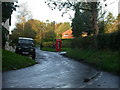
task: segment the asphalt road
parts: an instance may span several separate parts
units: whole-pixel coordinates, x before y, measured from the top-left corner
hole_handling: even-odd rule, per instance
[[[38,61],[38,64],[25,68],[17,70],[8,71],[3,73],[2,76],[2,87],[5,88],[118,88],[118,79],[119,77],[106,72],[98,71],[94,69],[91,67],[79,62],[60,55],[60,52],[52,52],[42,51],[38,49],[40,48],[36,48],[36,53],[37,53],[36,57],[36,61]]]

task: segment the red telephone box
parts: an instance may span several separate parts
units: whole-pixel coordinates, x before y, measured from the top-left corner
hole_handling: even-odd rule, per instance
[[[56,51],[61,51],[62,49],[61,50],[62,46],[62,40],[60,39],[56,39],[55,48],[56,46]]]

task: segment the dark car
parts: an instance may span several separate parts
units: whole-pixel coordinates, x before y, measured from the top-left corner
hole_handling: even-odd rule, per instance
[[[32,57],[32,59],[35,59],[35,53],[34,42],[32,38],[29,38],[19,37],[18,43],[16,47],[15,53],[23,55],[28,55]]]

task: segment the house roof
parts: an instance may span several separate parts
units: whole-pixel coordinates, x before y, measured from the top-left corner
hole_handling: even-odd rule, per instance
[[[71,33],[72,35],[72,30],[71,29],[66,31],[62,34],[66,34]]]
[[[67,39],[74,38],[72,34],[72,30],[70,29],[66,31],[62,34],[62,38],[65,39],[66,38]]]

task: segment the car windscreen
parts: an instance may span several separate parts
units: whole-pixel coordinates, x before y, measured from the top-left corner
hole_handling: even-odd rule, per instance
[[[33,40],[23,39],[19,39],[19,44],[33,44]]]

